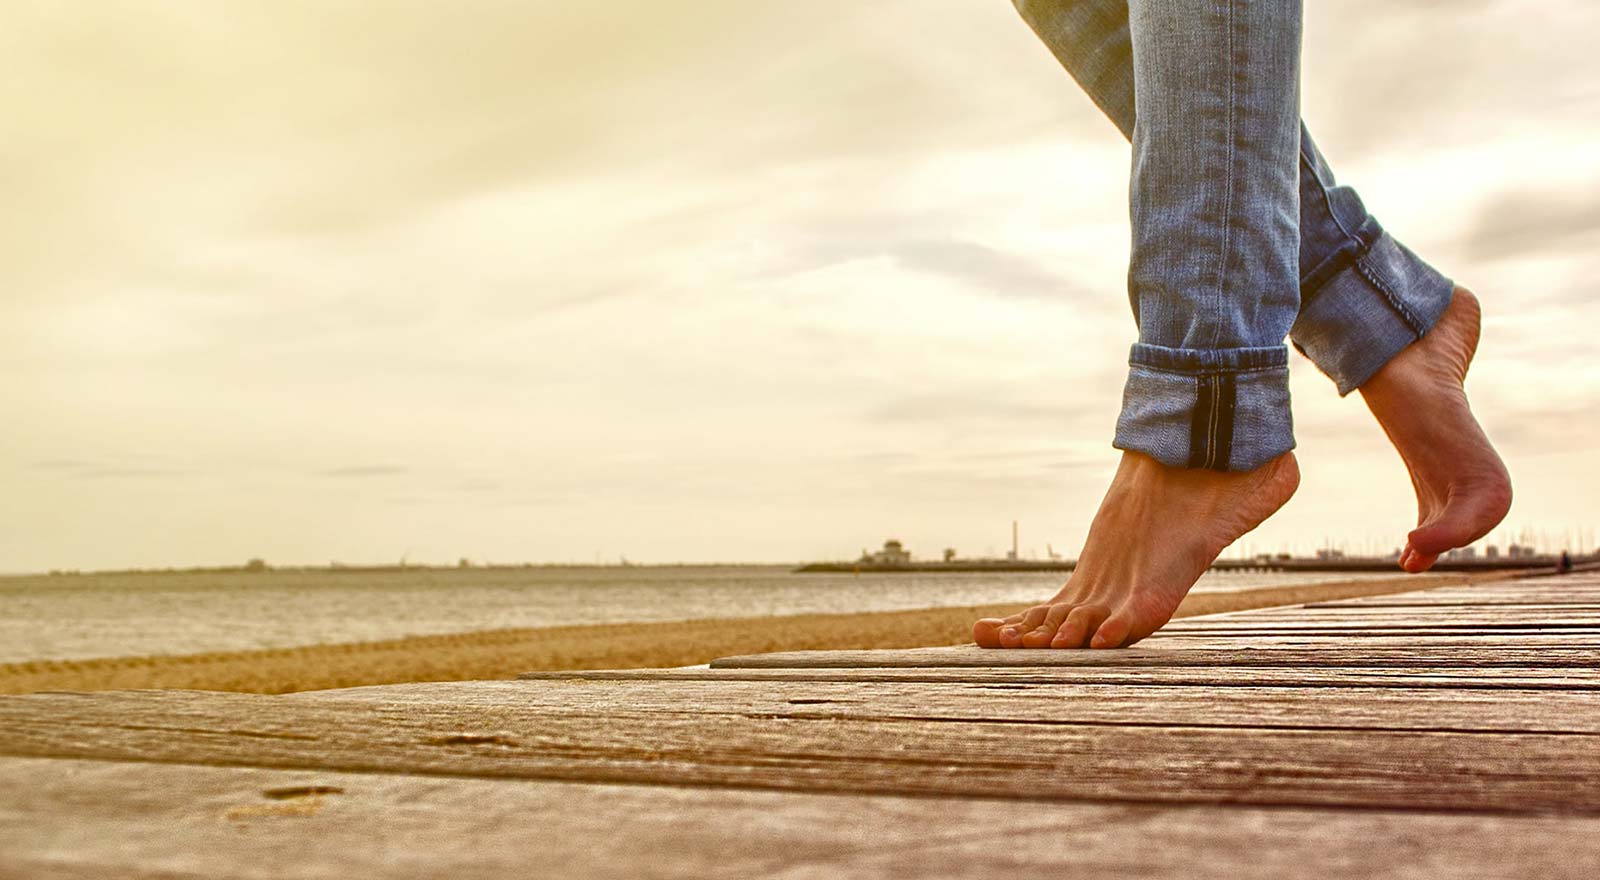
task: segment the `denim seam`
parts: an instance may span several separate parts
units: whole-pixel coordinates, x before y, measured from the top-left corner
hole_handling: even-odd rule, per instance
[[[1236,383],[1234,375],[1218,373],[1194,376],[1195,405],[1190,422],[1190,445],[1188,468],[1227,470],[1232,457],[1233,446],[1234,414],[1237,404]]]
[[[1217,447],[1217,414],[1219,407],[1217,401],[1220,390],[1216,381],[1213,379],[1209,381],[1212,386],[1212,403],[1208,416],[1208,427],[1206,457],[1204,466],[1209,469],[1214,466]]]
[[[1299,150],[1300,160],[1311,180],[1315,182],[1316,188],[1321,197],[1328,214],[1336,226],[1348,241],[1359,241],[1358,237],[1348,229],[1338,216],[1331,203],[1331,198],[1327,188],[1316,173],[1314,167],[1305,151],[1303,137]]]
[[[1231,216],[1235,182],[1235,154],[1234,131],[1236,71],[1237,61],[1234,46],[1234,0],[1227,0],[1224,26],[1226,35],[1228,65],[1225,134],[1227,149],[1225,162],[1226,184],[1222,216],[1221,249],[1217,283],[1214,294],[1213,314],[1223,314],[1224,295],[1230,258]],[[1210,348],[1217,348],[1220,342],[1222,328],[1219,321],[1213,328]]]
[[[1214,416],[1216,425],[1210,455],[1213,469],[1226,471],[1232,455],[1232,443],[1234,427],[1233,415],[1237,400],[1237,388],[1236,377],[1231,374],[1218,374],[1219,396]]]
[[[1281,371],[1287,372],[1287,365],[1273,365],[1257,367],[1211,367],[1198,372],[1188,372],[1130,361],[1128,366],[1174,376],[1189,377],[1199,377],[1227,373],[1236,374],[1267,373]]]
[[[1364,259],[1353,264],[1358,273],[1380,292],[1385,299],[1407,325],[1412,334],[1419,339],[1424,333],[1420,323],[1403,302],[1377,274],[1368,267]]]
[[[1300,278],[1302,307],[1310,303],[1322,290],[1342,273],[1359,261],[1364,260],[1388,233],[1371,216],[1336,250]]]

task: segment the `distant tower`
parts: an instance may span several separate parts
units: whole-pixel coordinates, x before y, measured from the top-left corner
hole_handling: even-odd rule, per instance
[[[1013,537],[1012,548],[1009,553],[1007,558],[1014,561],[1018,559],[1018,523],[1014,519],[1012,524]]]

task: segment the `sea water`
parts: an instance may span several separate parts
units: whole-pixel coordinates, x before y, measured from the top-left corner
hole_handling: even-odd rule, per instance
[[[843,613],[1038,601],[1051,595],[1065,581],[1065,572],[796,574],[790,566],[719,566],[540,567],[487,569],[305,570],[122,573],[0,577],[0,662],[249,650],[512,628],[818,613]],[[1217,571],[1204,576],[1194,590],[1208,592],[1389,576]]]

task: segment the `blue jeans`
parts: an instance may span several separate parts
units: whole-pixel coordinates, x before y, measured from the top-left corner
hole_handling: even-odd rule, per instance
[[[1093,100],[1132,142],[1130,296],[1139,328],[1113,446],[1150,455],[1168,466],[1251,471],[1294,447],[1289,401],[1286,336],[1347,395],[1433,326],[1450,302],[1453,284],[1384,231],[1349,186],[1340,186],[1298,117],[1301,0],[1013,0],[1025,20]]]

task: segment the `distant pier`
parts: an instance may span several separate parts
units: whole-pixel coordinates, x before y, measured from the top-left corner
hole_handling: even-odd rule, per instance
[[[895,561],[814,562],[795,568],[795,573],[968,573],[1069,572],[1075,568],[1076,560],[973,559],[944,561]],[[1348,557],[1326,558],[1293,557],[1289,558],[1219,559],[1210,566],[1212,571],[1243,572],[1378,573],[1391,573],[1398,569],[1398,559],[1386,557]],[[1561,559],[1557,554],[1515,557],[1450,559],[1441,557],[1430,570],[1437,572],[1479,572],[1554,569],[1560,565]]]

